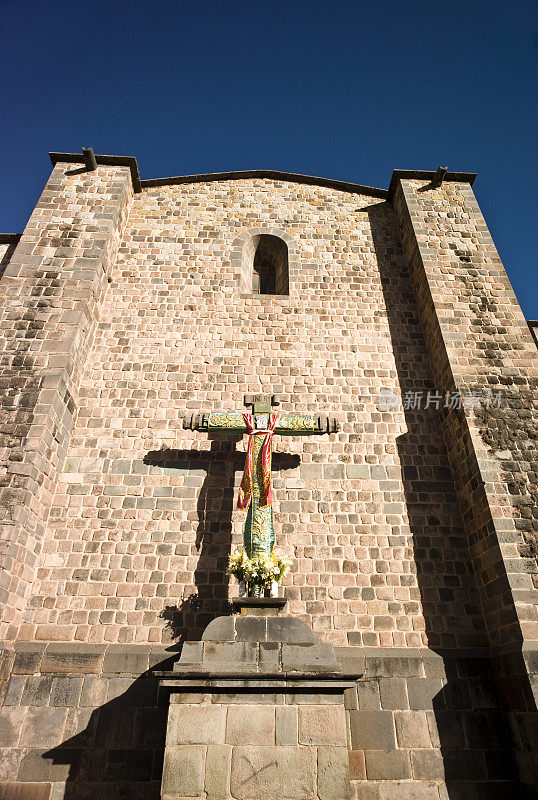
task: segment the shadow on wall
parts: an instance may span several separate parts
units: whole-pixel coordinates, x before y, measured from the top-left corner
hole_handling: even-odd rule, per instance
[[[2,278],[3,274],[11,259],[13,255],[16,248],[18,241],[17,243],[9,244],[0,260],[0,279]]]
[[[128,678],[110,678],[110,691],[118,691],[127,684],[131,685],[111,701],[92,711],[85,729],[42,755],[48,764],[39,768],[41,780],[65,780],[64,800],[159,800],[165,743],[169,693],[160,688],[150,669],[135,680]],[[175,654],[155,665],[152,669],[161,670],[171,669],[179,654]],[[60,764],[68,767],[67,777]],[[79,714],[84,714],[88,709],[77,709]],[[96,677],[96,681],[108,680]]]
[[[421,708],[434,710],[437,731],[432,738],[432,748],[441,749],[442,763],[423,764],[414,775],[415,779],[445,780],[450,799],[493,800],[511,791],[519,797],[522,786],[516,782],[513,747],[507,722],[496,693],[488,652],[488,641],[467,539],[441,428],[444,400],[424,408],[428,391],[435,392],[431,369],[409,276],[402,280],[400,265],[403,256],[387,247],[387,227],[392,210],[385,202],[369,206],[368,212],[379,268],[402,399],[421,393],[417,408],[403,406],[408,430],[396,440],[402,471],[404,491],[428,646],[443,657],[445,685],[438,678],[425,682]],[[417,371],[417,362],[425,368]]]

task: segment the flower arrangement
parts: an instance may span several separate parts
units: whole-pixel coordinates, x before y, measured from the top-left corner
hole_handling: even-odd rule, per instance
[[[235,577],[239,581],[246,580],[246,575],[251,563],[245,550],[236,549],[230,553],[227,573]]]
[[[236,550],[231,553],[229,558],[228,573],[232,575],[240,582],[245,581],[249,587],[249,595],[255,586],[260,591],[279,584],[290,569],[292,561],[288,556],[280,555],[275,551],[270,554],[263,554],[249,558],[245,550]]]

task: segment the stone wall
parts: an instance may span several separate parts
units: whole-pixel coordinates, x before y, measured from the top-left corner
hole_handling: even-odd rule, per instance
[[[212,615],[224,612],[230,592],[224,570],[231,543],[240,544],[244,513],[234,509],[234,487],[240,478],[245,444],[181,430],[183,413],[242,406],[245,393],[278,394],[282,410],[326,411],[340,418],[343,431],[323,439],[275,439],[274,475],[277,546],[294,558],[295,566],[284,587],[292,612],[309,622],[328,641],[341,645],[417,646],[428,643],[471,646],[485,644],[483,625],[466,539],[435,407],[404,412],[400,398],[408,392],[433,390],[431,372],[390,204],[352,193],[264,178],[147,188],[135,196],[95,334],[95,343],[80,383],[77,417],[65,466],[53,500],[40,568],[18,637],[26,639],[125,642],[158,642],[199,635]],[[234,257],[238,242],[263,230],[287,236],[290,259],[290,297],[243,297]],[[383,411],[377,400],[381,388],[396,394],[397,406]]]
[[[349,717],[350,747],[349,755],[352,796],[356,800],[460,800],[496,800],[514,793],[514,797],[525,797],[524,789],[518,782],[511,732],[499,700],[487,651],[436,652],[429,649],[337,648],[337,655],[345,671],[362,666],[364,674],[355,689],[346,691],[346,705]]]
[[[0,637],[12,639],[16,636],[43,551],[46,525],[58,474],[62,470],[77,402],[79,380],[93,336],[98,309],[117,250],[131,195],[130,174],[126,168],[102,168],[98,174],[69,169],[63,164],[55,168],[20,239],[3,270],[0,286],[0,521],[2,537],[0,599],[1,606]]]
[[[143,800],[159,800],[168,704],[168,698],[158,694],[158,683],[149,668],[157,665],[161,669],[170,666],[173,655],[158,646],[70,645],[37,643],[18,643],[12,655],[12,668],[0,711],[0,795],[3,800],[79,800],[90,797],[101,800],[136,798]]]
[[[434,189],[425,181],[403,181],[395,192],[395,204],[438,390],[442,393],[458,390],[463,396],[476,391],[477,402],[461,408],[447,410],[443,417],[443,427],[469,538],[492,644],[509,644],[522,638],[538,639],[533,586],[538,576],[535,559],[538,530],[538,466],[536,394],[538,375],[536,348],[472,191],[468,184],[448,183]],[[499,403],[486,403],[486,392],[499,392]]]
[[[177,656],[158,645],[114,645],[18,643],[0,718],[1,763],[0,794],[4,800],[81,800],[87,797],[159,800],[167,723],[168,690],[160,690],[153,671],[170,669]],[[481,653],[439,654],[427,649],[335,648],[344,672],[364,673],[355,690],[345,692],[352,799],[357,800],[452,800],[463,797],[478,800],[523,796],[517,783],[510,731],[497,697],[489,660]],[[268,736],[286,735],[279,741],[284,748],[305,746],[293,724],[297,708],[271,705],[273,712],[259,711],[270,719],[255,736],[263,738],[255,747],[269,747]],[[237,697],[244,732],[257,708],[244,709],[245,697]],[[234,726],[233,718],[216,746],[231,751]],[[191,745],[185,726],[175,742]],[[183,702],[197,703],[203,698],[183,695]],[[325,741],[315,747],[336,747],[335,742]],[[325,736],[335,736],[328,725]]]
[[[536,707],[537,703],[538,639],[536,540],[538,529],[537,464],[538,414],[536,404],[538,377],[535,345],[470,186],[450,182],[437,188],[424,181],[403,180],[395,190],[394,201],[418,306],[439,392],[477,393],[478,403],[445,411],[442,426],[468,537],[502,702],[509,715],[521,771],[529,783],[538,783]],[[499,405],[486,403],[486,392],[499,393]]]

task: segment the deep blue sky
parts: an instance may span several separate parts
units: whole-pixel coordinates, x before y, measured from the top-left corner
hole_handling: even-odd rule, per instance
[[[50,171],[49,150],[74,152],[91,145],[97,153],[137,156],[142,178],[238,169],[273,168],[387,187],[393,168],[432,169],[444,164],[451,170],[478,171],[475,191],[526,317],[538,319],[536,209],[537,68],[538,18],[536,0],[432,0],[428,2],[395,0],[191,0],[71,1],[0,0],[3,144],[0,154],[0,232],[21,231]]]

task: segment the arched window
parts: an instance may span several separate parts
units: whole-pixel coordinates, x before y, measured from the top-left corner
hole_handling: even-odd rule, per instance
[[[268,294],[285,295],[289,294],[288,257],[288,248],[285,241],[276,236],[267,234],[262,234],[254,237],[255,250],[252,266],[252,294]]]
[[[240,233],[233,243],[230,255],[230,259],[241,293],[248,296],[255,295],[272,295],[289,296],[298,279],[299,271],[299,247],[286,231],[278,228],[254,228]]]

